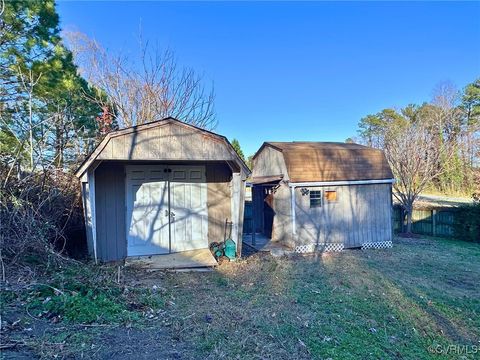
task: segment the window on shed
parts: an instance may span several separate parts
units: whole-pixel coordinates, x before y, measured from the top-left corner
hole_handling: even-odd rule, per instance
[[[321,207],[322,203],[322,194],[321,190],[312,190],[309,192],[310,198],[310,208],[317,207]]]
[[[331,190],[326,191],[324,193],[325,201],[328,202],[336,202],[337,200],[337,191]]]

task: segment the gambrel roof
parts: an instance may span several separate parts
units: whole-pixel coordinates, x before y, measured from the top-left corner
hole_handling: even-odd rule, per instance
[[[250,171],[245,163],[238,155],[226,137],[198,127],[185,123],[170,117],[165,119],[110,132],[84,161],[74,174],[80,178],[96,160],[121,160],[144,161],[224,161],[247,177]]]
[[[382,150],[371,148],[357,144],[351,143],[321,142],[265,142],[254,156],[254,159],[267,147],[274,149],[282,154],[285,163],[288,179],[292,182],[344,181],[367,180],[393,179],[393,174]]]

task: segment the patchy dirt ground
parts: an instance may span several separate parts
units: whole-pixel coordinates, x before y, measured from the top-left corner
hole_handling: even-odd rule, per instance
[[[379,359],[438,359],[439,353],[449,345],[466,346],[464,353],[441,354],[445,358],[475,358],[474,346],[480,346],[480,245],[432,238],[396,239],[392,250],[351,250],[342,253],[279,259],[257,254],[237,262],[224,264],[212,272],[173,273],[123,269],[118,283],[118,269],[114,267],[96,267],[88,265],[56,270],[34,284],[26,282],[4,284],[2,291],[2,357],[8,359],[53,358],[179,359],[219,358],[304,359]]]

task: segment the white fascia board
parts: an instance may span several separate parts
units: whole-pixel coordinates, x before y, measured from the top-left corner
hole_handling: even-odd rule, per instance
[[[324,186],[328,186],[349,185],[353,185],[376,184],[393,184],[395,181],[395,179],[383,179],[379,180],[363,180],[341,181],[335,181],[313,182],[289,182],[289,186],[294,188],[297,187],[305,187]]]

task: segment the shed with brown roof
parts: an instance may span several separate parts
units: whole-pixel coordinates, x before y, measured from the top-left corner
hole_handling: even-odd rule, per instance
[[[393,181],[393,175],[383,151],[352,143],[318,142],[264,142],[253,158],[252,182],[253,234],[259,233],[275,242],[281,242],[299,252],[360,247],[390,246],[392,241],[391,220],[392,208],[391,189]]]

